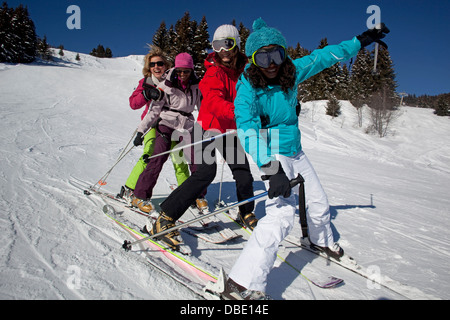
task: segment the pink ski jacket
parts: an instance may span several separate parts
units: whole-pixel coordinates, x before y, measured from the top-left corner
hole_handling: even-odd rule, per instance
[[[139,81],[139,83],[138,87],[137,87],[129,98],[129,101],[131,109],[136,110],[137,110],[145,106],[145,109],[141,116],[141,120],[144,119],[144,118],[148,111],[151,101],[147,101],[144,96],[142,92],[144,91],[143,85],[147,78],[144,78]],[[151,77],[149,79],[151,82]]]

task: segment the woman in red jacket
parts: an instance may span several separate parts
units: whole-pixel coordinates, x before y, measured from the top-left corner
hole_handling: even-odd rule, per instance
[[[236,129],[236,124],[234,118],[234,107],[233,102],[236,95],[236,83],[247,62],[247,57],[240,50],[240,37],[237,29],[231,25],[222,25],[216,30],[212,44],[214,50],[205,61],[206,72],[199,85],[203,98],[197,121],[193,132],[202,132],[205,139],[215,132],[224,133],[228,130]],[[203,190],[209,186],[216,176],[217,166],[215,159],[215,151],[219,151],[229,165],[235,181],[238,201],[244,200],[253,197],[253,179],[245,152],[235,134],[229,134],[224,137],[203,143],[201,147],[196,150],[195,158],[196,170],[184,183],[171,193],[169,197],[161,204],[162,211],[158,220],[152,227],[151,235],[174,226],[176,220],[180,218],[192,203],[196,200]],[[241,220],[252,230],[256,225],[257,220],[253,212],[254,208],[254,201],[239,207]],[[177,249],[180,239],[177,231],[161,236],[161,240],[169,244],[172,248]],[[215,160],[208,162],[206,158]]]

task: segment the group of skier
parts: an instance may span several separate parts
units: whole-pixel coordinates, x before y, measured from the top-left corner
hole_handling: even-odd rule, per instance
[[[247,155],[258,165],[270,197],[265,202],[265,216],[258,220],[254,213],[254,201],[239,207],[240,219],[253,233],[230,272],[222,297],[226,299],[264,299],[268,275],[274,264],[279,244],[293,228],[297,204],[289,182],[299,174],[303,176],[310,242],[316,248],[337,259],[345,253],[334,239],[330,223],[330,212],[327,197],[315,171],[302,149],[297,110],[297,88],[300,83],[338,62],[352,58],[364,47],[374,42],[384,44],[381,40],[389,30],[383,27],[368,30],[350,40],[315,50],[310,55],[293,60],[287,54],[287,41],[280,31],[269,26],[260,18],[253,22],[253,31],[247,39],[244,54],[240,51],[240,38],[238,30],[232,25],[222,25],[215,30],[212,43],[213,52],[205,60],[206,72],[201,80],[195,75],[193,59],[188,53],[177,54],[173,68],[162,50],[153,46],[145,58],[144,77],[129,99],[132,110],[146,107],[134,141],[135,146],[144,144],[144,152],[126,182],[125,195],[132,205],[146,212],[152,212],[151,196],[162,168],[169,156],[167,152],[181,141],[190,146],[183,150],[186,161],[181,160],[178,152],[171,154],[178,186],[161,204],[161,213],[149,231],[153,235],[173,227],[190,205],[195,205],[201,210],[208,209],[208,204],[204,197],[217,172],[216,151],[220,153],[232,172],[238,201],[253,198],[253,179]],[[159,239],[173,249],[177,248],[182,240],[178,231],[163,234]],[[194,147],[192,143],[199,139],[205,141]],[[193,110],[198,107],[198,118],[194,119]],[[219,134],[218,139],[204,139]],[[234,129],[231,134],[220,135]]]

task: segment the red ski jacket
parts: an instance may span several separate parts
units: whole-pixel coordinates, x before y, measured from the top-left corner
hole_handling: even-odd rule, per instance
[[[237,80],[244,69],[244,65],[240,70],[234,70],[215,62],[215,51],[207,57],[204,63],[207,70],[199,85],[203,98],[197,120],[204,130],[213,129],[217,129],[223,133],[228,129],[236,129],[236,125],[234,111],[234,100],[236,96],[236,88]],[[244,54],[240,53],[245,59],[247,62],[247,59]]]

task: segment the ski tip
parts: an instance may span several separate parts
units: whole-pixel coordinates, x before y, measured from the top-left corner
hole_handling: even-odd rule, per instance
[[[344,283],[344,280],[333,276],[331,276],[326,279],[327,280],[321,281],[311,281],[313,284],[319,287],[324,289],[328,289],[335,288]]]
[[[116,213],[115,208],[110,205],[106,204],[108,205],[104,205],[102,209],[105,214],[109,214],[111,215]]]
[[[204,295],[206,299],[213,300],[221,300],[221,295],[225,290],[226,283],[227,279],[227,276],[225,272],[221,266],[219,273],[219,275],[216,282],[209,281],[203,289]]]

